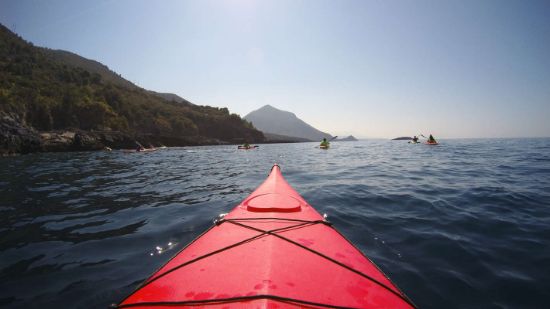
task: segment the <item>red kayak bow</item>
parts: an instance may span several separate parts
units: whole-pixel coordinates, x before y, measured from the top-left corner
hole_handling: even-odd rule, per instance
[[[183,249],[116,307],[120,308],[145,307],[164,308],[182,307],[233,308],[238,307],[267,308],[415,308],[414,304],[363,254],[344,237],[294,190],[283,177],[278,165],[274,165],[268,178],[247,198],[212,227]]]

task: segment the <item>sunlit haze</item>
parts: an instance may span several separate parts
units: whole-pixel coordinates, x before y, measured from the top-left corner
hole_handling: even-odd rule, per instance
[[[33,44],[55,49],[63,49],[100,62],[145,89],[174,93],[196,104],[224,107],[242,116],[267,104],[291,112],[320,130],[336,135],[354,135],[361,138],[380,137],[386,138],[432,132],[438,138],[550,136],[550,1],[208,1],[42,1],[0,0],[0,22]]]

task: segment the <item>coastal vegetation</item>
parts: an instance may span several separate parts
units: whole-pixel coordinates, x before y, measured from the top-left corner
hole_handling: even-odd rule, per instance
[[[259,142],[264,140],[263,133],[255,129],[251,123],[230,112],[227,108],[221,108],[195,105],[174,95],[156,93],[143,89],[124,79],[100,63],[79,56],[68,52],[36,47],[31,43],[25,41],[0,24],[0,115],[0,119],[10,119],[12,124],[18,122],[27,129],[41,131],[52,131],[63,130],[97,132],[114,132],[121,133],[131,139],[159,140],[174,146],[182,146],[188,144]],[[22,130],[12,130],[11,133],[0,132],[3,145],[9,142],[7,135]]]

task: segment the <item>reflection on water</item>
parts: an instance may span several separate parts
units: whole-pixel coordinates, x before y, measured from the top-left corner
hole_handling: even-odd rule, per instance
[[[150,153],[97,152],[36,154],[0,159],[0,305],[16,308],[41,307],[103,308],[120,300],[175,253],[209,227],[218,215],[229,211],[265,179],[272,164],[278,161],[287,180],[321,213],[328,213],[331,222],[371,258],[422,308],[507,307],[537,308],[550,298],[548,262],[550,251],[547,241],[550,237],[550,139],[496,139],[492,140],[449,140],[436,147],[393,141],[335,142],[329,151],[319,151],[314,143],[263,145],[256,151],[239,151],[233,146],[221,146],[165,149]]]
[[[166,253],[170,251],[174,248],[177,247],[177,243],[175,242],[170,241],[165,245],[167,246],[163,246],[157,245],[154,250],[150,254],[150,256],[154,256],[156,254],[158,255]]]

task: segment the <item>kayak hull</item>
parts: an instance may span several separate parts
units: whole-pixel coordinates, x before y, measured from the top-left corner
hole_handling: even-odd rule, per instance
[[[193,306],[198,305],[216,308],[241,307],[245,306],[265,308],[286,307],[307,307],[321,308],[326,306],[360,308],[414,308],[412,302],[364,255],[334,228],[287,183],[276,164],[265,182],[221,220],[181,251],[147,280],[133,293],[120,303],[119,307],[144,307],[170,305]]]
[[[259,148],[259,146],[252,146],[248,147],[242,146],[238,146],[238,149],[243,150],[249,150]]]
[[[124,149],[123,152],[128,153],[136,153],[149,152],[153,152],[157,150],[156,148],[145,148],[147,149],[140,150],[138,151],[134,149]]]

